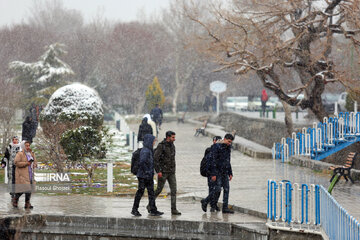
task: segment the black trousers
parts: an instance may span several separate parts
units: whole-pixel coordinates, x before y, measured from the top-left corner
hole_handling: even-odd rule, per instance
[[[138,189],[136,193],[134,201],[133,208],[137,210],[139,207],[140,201],[144,193],[145,189],[146,188],[148,192],[148,197],[149,201],[150,211],[157,211],[157,208],[155,204],[154,185],[153,179],[138,178]]]
[[[31,197],[31,193],[29,192],[25,192],[25,202],[29,202]],[[23,193],[15,193],[15,199],[18,200]]]

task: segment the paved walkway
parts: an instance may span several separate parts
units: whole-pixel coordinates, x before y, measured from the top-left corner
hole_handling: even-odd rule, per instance
[[[233,151],[231,160],[234,177],[230,184],[230,193],[229,202],[234,205],[266,213],[267,202],[267,179],[273,179],[277,181],[284,180],[289,180],[294,183],[320,184],[327,188],[329,185],[330,176],[327,174],[317,173],[310,169],[283,163],[269,159],[258,159],[249,157],[237,151]],[[207,183],[205,178],[200,175],[199,170],[200,162],[206,148],[211,145],[211,138],[202,136],[196,137],[194,136],[196,125],[190,124],[178,124],[174,122],[164,123],[159,136],[164,136],[167,130],[172,130],[176,132],[176,143],[177,179],[179,192],[191,192],[198,196],[203,197],[207,195]],[[351,214],[358,219],[360,219],[360,183],[351,184],[341,180],[336,186],[333,191],[333,195],[338,202]],[[133,125],[133,130],[137,130]]]

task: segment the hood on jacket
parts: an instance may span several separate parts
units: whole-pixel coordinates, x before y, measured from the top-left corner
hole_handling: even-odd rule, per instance
[[[147,125],[148,121],[148,120],[145,116],[142,120],[142,124],[146,123]]]
[[[145,114],[143,118],[147,118],[149,123],[151,121],[152,121],[150,114]]]
[[[144,137],[143,146],[150,149],[153,149],[153,144],[155,137],[151,134],[146,134]]]

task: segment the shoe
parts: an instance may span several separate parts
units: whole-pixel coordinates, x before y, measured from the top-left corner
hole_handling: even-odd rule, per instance
[[[180,213],[179,211],[175,209],[176,210],[172,210],[171,213],[173,215],[181,215],[181,211]]]
[[[131,214],[137,217],[142,216],[138,210],[134,209],[131,211]]]
[[[216,208],[211,207],[210,212],[216,212]]]
[[[31,202],[26,202],[24,208],[27,209],[33,209],[33,206],[29,203]]]
[[[220,210],[221,209],[217,206],[215,206],[215,210],[219,212]]]
[[[226,208],[222,210],[223,213],[232,214],[234,214],[234,211],[228,208]]]
[[[202,199],[201,202],[201,207],[204,212],[208,211],[207,210],[207,202],[206,204],[205,199]]]
[[[151,210],[150,205],[147,205],[146,208],[149,214],[150,212],[151,214]]]
[[[155,210],[157,211],[150,212],[150,215],[153,216],[160,216],[164,214],[165,213]]]

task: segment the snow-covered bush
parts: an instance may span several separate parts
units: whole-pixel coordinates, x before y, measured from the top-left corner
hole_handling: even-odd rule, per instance
[[[67,125],[72,129],[75,124],[75,127],[82,126],[91,126],[95,128],[101,127],[103,122],[104,114],[102,106],[102,101],[96,91],[80,83],[74,83],[60,88],[52,95],[47,105],[41,113],[40,118],[41,126],[44,128],[50,127],[55,124],[60,123]],[[50,131],[52,129],[44,129],[45,133],[49,130]]]

